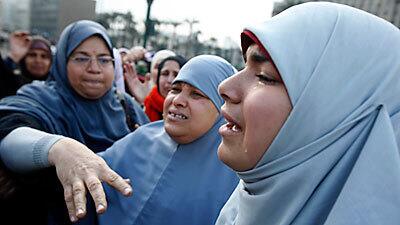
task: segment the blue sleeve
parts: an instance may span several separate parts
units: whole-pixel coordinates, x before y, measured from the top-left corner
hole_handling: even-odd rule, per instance
[[[0,156],[6,167],[15,172],[24,173],[51,166],[48,161],[48,153],[53,144],[64,136],[51,134],[28,127],[19,127],[10,132],[0,143]]]

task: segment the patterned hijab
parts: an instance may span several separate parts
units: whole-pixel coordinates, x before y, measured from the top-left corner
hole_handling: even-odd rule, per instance
[[[291,8],[263,23],[246,29],[242,35],[242,47],[244,53],[250,43],[257,43],[269,53],[283,79],[293,106],[291,113],[278,134],[255,168],[248,171],[238,173],[241,182],[220,214],[217,224],[253,225],[326,224],[344,225],[389,224],[399,224],[400,193],[399,121],[400,99],[400,31],[387,21],[360,10],[348,6],[326,3],[306,3]]]

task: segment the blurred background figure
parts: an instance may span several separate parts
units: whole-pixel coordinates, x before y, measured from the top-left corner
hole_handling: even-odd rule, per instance
[[[123,93],[125,93],[125,85],[124,81],[123,70],[122,53],[120,53],[120,50],[116,48],[113,48],[114,62],[114,70],[115,76],[114,83],[116,88],[118,92]]]
[[[2,82],[7,82],[3,85],[8,89],[0,96],[2,98],[9,95],[14,95],[21,86],[25,84],[30,83],[34,80],[46,80],[50,70],[52,60],[51,43],[46,39],[41,36],[31,36],[28,32],[18,31],[12,33],[9,38],[10,49],[9,56],[4,60],[4,64],[7,69],[11,71],[12,78],[2,78]],[[2,76],[6,76],[6,74],[2,74]]]
[[[170,56],[174,56],[176,55],[173,51],[165,49],[157,52],[156,52],[152,58],[150,68],[150,79],[152,87],[153,87],[156,85],[158,72],[158,66],[162,60]]]

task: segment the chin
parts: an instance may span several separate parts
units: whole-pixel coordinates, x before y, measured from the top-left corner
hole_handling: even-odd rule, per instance
[[[84,97],[87,99],[91,100],[95,100],[99,99],[104,96],[105,93],[100,93],[102,94],[96,93],[87,93]]]
[[[226,153],[227,155],[229,151],[229,147],[228,150],[226,145],[224,145],[223,141],[222,141],[218,148],[217,153],[217,155],[220,161],[221,161],[228,166],[231,167],[228,158],[227,160]]]
[[[184,130],[180,130],[176,128],[178,127],[172,125],[172,126],[165,123],[164,128],[168,135],[176,142],[180,144],[187,144],[192,142],[198,138],[195,137],[191,137],[193,136],[188,135],[188,132]]]
[[[233,170],[239,172],[245,171],[247,170],[243,163],[242,159],[237,158],[241,156],[234,152],[241,152],[237,150],[239,149],[234,149],[233,146],[231,147],[222,141],[218,148],[217,154],[220,161]]]

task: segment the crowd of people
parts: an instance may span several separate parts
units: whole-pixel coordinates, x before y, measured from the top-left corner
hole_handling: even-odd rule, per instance
[[[2,88],[0,106],[0,224],[119,224],[152,225],[171,224],[226,225],[353,224],[358,225],[375,224],[395,225],[399,223],[400,191],[400,99],[400,30],[388,22],[364,11],[340,4],[324,2],[311,2],[294,6],[262,23],[247,26],[240,35],[245,68],[238,71],[222,57],[202,54],[189,59],[172,50],[161,50],[152,55],[141,47],[114,49],[104,26],[92,21],[76,21],[65,28],[53,52],[48,41],[41,37],[30,37],[26,32],[15,32],[10,37],[10,55],[0,62],[0,75]]]

